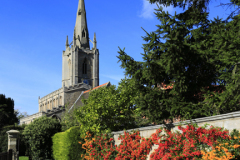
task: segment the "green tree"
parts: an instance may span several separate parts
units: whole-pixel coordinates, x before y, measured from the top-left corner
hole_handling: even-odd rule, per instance
[[[132,97],[135,91],[133,88],[132,83],[126,83],[129,81],[125,79],[119,85],[118,89],[114,86],[99,88],[90,92],[88,99],[82,100],[84,105],[74,112],[78,120],[81,125],[80,129],[82,133],[81,135],[85,136],[87,131],[89,131],[96,134],[101,133],[105,133],[113,131],[117,131],[125,129],[128,129],[136,127],[136,125],[132,116],[134,108],[134,97]]]
[[[239,47],[240,39],[240,35],[239,28],[240,30],[240,25],[239,21],[240,17],[238,14],[237,16],[233,17],[233,21],[229,22],[225,27],[226,30],[223,29],[222,32],[220,32],[213,37],[213,41],[215,41],[216,42],[213,48],[213,50],[218,50],[219,55],[215,57],[215,60],[221,60],[221,61],[224,65],[220,68],[221,74],[219,78],[221,81],[221,79],[225,81],[226,86],[226,90],[222,93],[221,94],[217,93],[213,94],[208,93],[204,96],[206,96],[205,102],[209,102],[203,107],[206,108],[210,108],[210,107],[214,108],[214,110],[220,114],[222,114],[240,110],[239,98],[240,94],[239,95],[240,85],[239,87],[240,81],[239,67],[240,61],[240,57],[239,59],[240,53],[240,45]],[[214,28],[213,28],[213,30],[218,30]],[[209,96],[212,95],[214,96]]]
[[[144,119],[143,117],[147,116],[143,113],[140,113],[136,112],[137,108],[136,103],[136,99],[139,97],[140,93],[139,91],[134,88],[136,84],[135,84],[136,82],[132,79],[126,78],[125,76],[125,78],[121,80],[118,86],[118,89],[119,93],[123,99],[127,99],[127,101],[124,101],[123,105],[128,106],[131,110],[132,108],[133,113],[131,115],[134,120],[135,127],[142,127],[146,126],[151,125],[151,121],[148,119]]]
[[[121,62],[121,67],[125,69],[125,75],[129,77],[136,82],[134,88],[139,91],[140,95],[136,100],[136,104],[137,108],[136,113],[140,113],[144,114],[153,122],[160,123],[164,123],[164,119],[171,119],[179,115],[186,119],[196,118],[200,117],[213,115],[217,114],[217,110],[214,109],[214,105],[209,104],[202,107],[205,103],[198,103],[199,99],[195,96],[201,91],[206,91],[202,88],[209,86],[209,93],[213,96],[213,86],[210,85],[221,79],[225,74],[219,69],[231,67],[233,55],[229,56],[228,61],[222,61],[222,58],[226,56],[226,48],[223,50],[223,44],[215,46],[222,38],[221,34],[228,34],[225,27],[226,23],[217,19],[211,22],[207,19],[208,13],[203,11],[206,7],[203,1],[193,1],[193,4],[183,13],[173,16],[163,11],[161,6],[156,11],[156,16],[161,21],[161,25],[157,25],[158,29],[154,32],[149,33],[145,31],[148,35],[142,38],[148,43],[143,45],[144,52],[143,57],[144,62],[138,62],[124,52],[121,48],[118,57]],[[172,81],[175,81],[173,89],[161,90],[157,87],[151,88],[164,82],[170,87]],[[221,41],[226,43],[231,41],[228,36]],[[196,29],[192,29],[194,25],[200,27]],[[161,43],[161,39],[166,39],[165,43]],[[202,7],[198,6],[202,3]],[[234,59],[237,61],[240,59]]]
[[[207,10],[208,9],[204,6],[208,6],[211,0],[187,0],[189,1],[183,0],[149,0],[149,1],[151,4],[156,3],[160,4],[166,7],[167,6],[173,5],[174,8],[178,6],[178,7],[183,8],[184,11],[187,4],[189,5],[188,9],[189,8],[196,6],[193,4],[196,4],[200,10],[206,12]],[[229,6],[233,6],[234,4],[234,7],[240,5],[240,1],[238,0],[230,0],[231,3],[224,4],[220,3],[220,5],[216,6],[216,7],[228,5]],[[231,13],[227,18],[227,19],[223,21],[223,22],[227,23],[229,19],[231,19],[232,18],[234,14],[239,14],[239,10],[240,8],[238,7],[237,9],[232,12]],[[209,12],[209,7],[208,10]],[[236,12],[237,10],[238,12]]]
[[[18,110],[14,110],[14,114],[15,114],[19,122],[18,125],[20,123],[20,119],[25,117],[30,116],[26,113],[28,112],[24,112],[22,113],[17,109]]]
[[[61,125],[59,121],[57,119],[44,116],[35,120],[30,124],[26,126],[22,134],[23,134],[24,138],[28,145],[30,154],[31,157],[36,160],[43,159],[52,159],[53,157],[52,144],[52,136],[57,133],[60,132],[61,132]]]
[[[225,22],[229,22],[227,21],[232,18],[234,14],[240,14],[240,11],[239,11],[240,7],[238,5],[240,5],[240,1],[238,0],[230,0],[231,2],[232,3],[222,4],[221,2],[219,6],[223,6],[228,5],[228,7],[231,6],[231,7],[234,6],[234,9],[236,5],[238,6],[236,10],[232,12],[231,13],[227,18],[225,21]],[[238,12],[236,12],[237,10]]]
[[[1,94],[0,95],[0,130],[3,126],[12,125],[16,123],[19,123],[19,121],[14,113],[14,100],[10,98],[6,98],[5,95]]]
[[[62,131],[65,131],[74,126],[80,126],[80,124],[77,119],[75,115],[76,114],[72,114],[75,112],[69,112],[69,108],[67,107],[65,107],[65,111],[62,116],[61,123],[62,127]],[[75,108],[74,110],[78,109],[74,107]]]
[[[24,129],[25,125],[20,126],[16,125],[6,125],[8,126],[4,126],[0,131],[0,153],[2,152],[6,152],[8,149],[8,134],[6,132],[10,130],[18,130],[20,133],[18,139],[19,137],[19,141],[18,140],[17,143],[17,149],[18,151],[18,146],[19,148],[19,154],[20,156],[24,156],[26,152],[27,148],[27,145],[26,144],[23,136],[22,133]],[[18,145],[18,141],[19,142],[19,146]]]

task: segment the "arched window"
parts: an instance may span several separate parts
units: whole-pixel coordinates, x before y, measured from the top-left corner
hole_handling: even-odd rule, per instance
[[[85,31],[83,29],[82,33],[82,37],[85,37]]]
[[[85,58],[83,63],[82,72],[83,74],[87,74],[87,65],[86,58]]]

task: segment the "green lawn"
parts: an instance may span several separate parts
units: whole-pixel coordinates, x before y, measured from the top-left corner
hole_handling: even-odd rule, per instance
[[[27,160],[30,159],[26,156],[21,156],[20,155],[19,160]]]

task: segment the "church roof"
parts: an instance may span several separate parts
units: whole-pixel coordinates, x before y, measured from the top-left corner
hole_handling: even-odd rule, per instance
[[[105,83],[96,87],[95,87],[92,89],[84,91],[84,93],[86,93],[101,87],[106,86],[110,86],[111,85],[110,82],[106,82],[108,83]]]

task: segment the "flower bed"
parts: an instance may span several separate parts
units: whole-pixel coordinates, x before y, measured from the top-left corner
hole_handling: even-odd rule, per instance
[[[198,127],[190,124],[183,128],[182,126],[178,126],[178,129],[182,131],[182,133],[178,132],[172,133],[171,131],[161,128],[156,131],[156,133],[152,134],[151,137],[146,139],[139,136],[139,131],[135,131],[132,133],[128,133],[124,132],[124,136],[120,135],[119,138],[121,140],[121,144],[118,146],[114,145],[112,135],[108,135],[96,136],[92,137],[92,135],[88,133],[88,138],[87,136],[83,145],[86,149],[85,159],[93,160],[94,159],[102,159],[107,160],[113,159],[117,160],[126,159],[142,159],[146,160],[150,152],[153,145],[157,145],[157,149],[152,152],[149,158],[150,160],[163,159],[163,160],[174,159],[178,160],[183,159],[195,160],[200,159],[234,159],[240,157],[240,141],[239,143],[240,137],[239,132],[235,130],[229,135],[229,131],[219,128],[211,126],[210,129],[206,129],[206,126],[202,127]],[[167,134],[160,135],[163,131]]]

